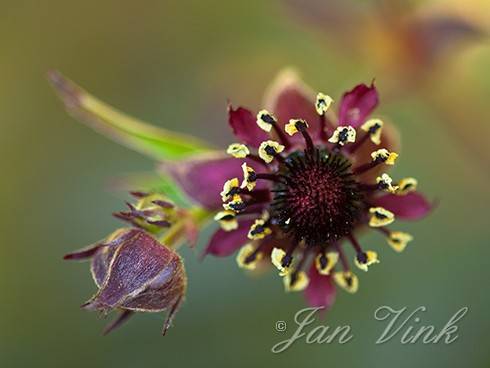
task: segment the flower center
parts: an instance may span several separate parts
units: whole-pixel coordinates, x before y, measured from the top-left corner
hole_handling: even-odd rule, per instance
[[[358,184],[350,170],[351,162],[339,153],[328,154],[325,150],[314,148],[313,150],[297,151],[290,154],[286,159],[279,171],[284,180],[275,185],[271,216],[273,222],[277,224],[287,233],[291,235],[298,241],[304,240],[308,246],[313,246],[333,242],[350,233],[359,216],[362,197]]]

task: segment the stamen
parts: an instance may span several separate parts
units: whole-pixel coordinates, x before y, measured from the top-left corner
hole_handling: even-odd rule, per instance
[[[267,226],[266,225],[266,221],[263,219],[257,219],[253,225],[251,227],[247,235],[248,238],[252,240],[261,239],[265,238],[268,235],[272,233],[272,230]]]
[[[273,248],[272,252],[271,253],[271,261],[274,266],[279,270],[279,276],[283,276],[287,275],[290,271],[290,263],[284,265],[284,260],[286,257],[286,253],[283,249],[279,248]]]
[[[369,222],[369,226],[374,227],[380,227],[388,225],[395,221],[395,215],[391,212],[387,210],[382,207],[372,207],[368,210],[371,215]]]
[[[302,129],[308,128],[309,127],[308,123],[304,120],[300,119],[290,119],[288,124],[285,125],[285,131],[291,136],[292,136]]]
[[[259,248],[255,249],[252,243],[248,243],[242,247],[236,257],[236,261],[239,266],[240,267],[245,269],[252,270],[256,269],[257,264],[263,257],[263,253],[259,251]]]
[[[379,165],[380,164],[384,163],[388,165],[394,165],[395,161],[399,154],[393,152],[391,153],[385,149],[379,149],[379,150],[372,152],[371,155],[373,161],[369,163],[363,164],[353,169],[353,173],[357,175],[361,174]]]
[[[266,110],[261,110],[257,115],[257,123],[261,129],[265,131],[270,133],[273,127],[279,139],[284,146],[289,147],[289,141],[277,124],[277,120],[273,114]]]
[[[407,233],[399,231],[392,231],[394,232],[389,232],[389,234],[387,240],[388,244],[397,252],[402,252],[406,247],[409,242],[413,240],[413,236]]]
[[[286,293],[287,292],[297,291],[301,291],[303,290],[307,287],[309,283],[309,279],[307,275],[304,271],[300,271],[288,274],[284,275],[283,281]]]
[[[255,188],[256,184],[257,176],[255,170],[247,165],[246,163],[243,163],[241,167],[242,167],[244,179],[241,185],[241,189],[246,188],[250,191],[251,191]]]
[[[384,124],[382,120],[378,119],[370,119],[365,122],[365,123],[361,125],[361,130],[365,131],[370,138],[373,143],[377,145],[381,144],[381,138],[382,128]]]
[[[318,93],[317,96],[315,106],[317,113],[321,116],[325,115],[325,114],[328,110],[333,102],[333,99],[329,96],[322,93]]]
[[[267,163],[271,163],[272,161],[275,157],[279,158],[282,157],[277,154],[281,153],[285,148],[285,146],[271,140],[269,140],[261,143],[261,144],[258,151],[259,155],[259,157]]]
[[[338,286],[339,286],[345,290],[350,293],[354,293],[357,292],[359,285],[359,281],[356,275],[354,274],[350,271],[343,271],[341,272],[335,272],[333,275],[334,279]]]
[[[414,178],[409,177],[407,178],[401,179],[398,184],[398,188],[396,192],[397,195],[404,195],[411,192],[415,191],[417,187],[418,181]]]
[[[307,150],[311,152],[314,148],[314,145],[312,140],[310,136],[307,131],[308,126],[309,127],[308,123],[304,120],[300,119],[291,119],[287,125],[286,123],[285,129],[287,133],[291,136],[298,132],[299,130],[305,139]]]
[[[358,268],[366,272],[368,271],[368,266],[379,262],[378,256],[376,252],[369,250],[368,251],[360,253],[357,254],[354,260],[354,262]]]
[[[383,148],[375,151],[371,153],[372,160],[376,162],[376,161],[380,161],[383,162],[388,165],[394,165],[395,162],[398,156],[398,154],[394,152],[390,152],[386,149]]]
[[[238,194],[240,189],[239,185],[239,181],[237,177],[232,179],[228,180],[224,183],[222,192],[220,194],[222,198],[222,201],[225,202],[231,199],[233,199],[234,196]]]
[[[322,252],[315,259],[315,266],[318,272],[322,275],[329,275],[331,271],[335,266],[338,261],[340,255],[336,252],[330,252],[326,253]]]
[[[274,116],[273,114],[266,110],[262,110],[258,112],[256,121],[258,126],[263,130],[270,133],[272,129],[273,126],[277,124],[277,120]]]
[[[237,143],[233,143],[228,146],[226,153],[236,158],[243,158],[247,157],[250,153],[248,147],[243,144]]]
[[[371,264],[379,263],[379,261],[377,253],[371,250],[363,251],[359,243],[355,237],[349,234],[348,238],[356,251],[356,256],[354,260],[355,265],[360,269],[366,272],[368,271],[368,266],[373,265]]]
[[[221,211],[216,214],[214,218],[214,220],[219,222],[221,227],[224,231],[229,231],[236,230],[238,227],[238,223],[236,219],[236,215],[234,211],[230,210],[224,210],[226,211]]]
[[[329,139],[328,142],[332,143],[336,143],[337,145],[342,146],[347,143],[354,143],[356,139],[356,130],[351,126],[340,126],[335,129],[335,130],[332,135]]]
[[[400,188],[397,186],[393,186],[392,184],[393,180],[392,179],[388,174],[384,173],[379,177],[375,178],[379,189],[390,193],[395,193]]]
[[[233,199],[229,202],[223,204],[224,209],[229,211],[233,211],[237,213],[241,212],[250,204],[244,202],[240,195],[239,196],[238,194],[233,196]]]

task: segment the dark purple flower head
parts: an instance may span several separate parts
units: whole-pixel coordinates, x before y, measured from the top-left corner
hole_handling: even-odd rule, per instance
[[[130,211],[116,214],[116,216],[135,225],[135,227],[119,229],[100,242],[67,255],[63,258],[70,260],[91,259],[91,272],[98,289],[97,293],[88,301],[81,306],[85,309],[107,313],[113,310],[121,311],[118,317],[103,332],[108,333],[128,319],[135,312],[156,312],[167,311],[167,317],[163,329],[164,335],[184,298],[187,284],[187,279],[182,260],[177,253],[156,239],[155,235],[161,233],[161,229],[172,230],[172,223],[168,221],[175,218],[174,206],[160,195],[140,193],[132,193],[140,200],[134,205],[129,205]]]
[[[305,290],[306,297],[311,305],[331,305],[335,294],[334,282],[349,292],[357,291],[359,281],[351,269],[346,247],[350,244],[353,251],[353,263],[363,271],[379,261],[377,252],[363,248],[358,240],[358,231],[370,227],[385,236],[388,244],[397,251],[402,251],[412,238],[408,233],[390,229],[396,218],[417,219],[427,214],[432,206],[416,191],[417,181],[409,177],[399,180],[392,179],[386,172],[397,160],[397,140],[392,127],[378,118],[368,118],[378,103],[378,93],[374,85],[359,85],[343,95],[339,105],[338,119],[332,111],[333,98],[319,92],[315,99],[310,90],[289,73],[271,89],[264,109],[255,114],[245,108],[229,109],[229,122],[239,141],[230,145],[226,152],[231,158],[221,157],[178,166],[176,178],[187,185],[189,195],[210,208],[218,211],[214,219],[222,225],[212,238],[205,252],[220,256],[228,256],[238,249],[237,262],[242,268],[255,269],[259,263],[267,259],[278,269],[287,291]],[[192,174],[199,172],[199,181],[192,181],[185,170],[186,165]],[[214,180],[219,177],[224,179],[220,186]],[[233,165],[233,159],[242,161]]]

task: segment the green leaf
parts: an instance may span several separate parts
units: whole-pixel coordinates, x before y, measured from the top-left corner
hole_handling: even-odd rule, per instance
[[[102,102],[56,71],[52,71],[48,75],[49,80],[63,102],[69,114],[105,136],[139,152],[158,160],[164,159],[168,160],[184,158],[190,155],[209,151],[213,148],[194,137],[170,131],[151,125],[127,115]]]

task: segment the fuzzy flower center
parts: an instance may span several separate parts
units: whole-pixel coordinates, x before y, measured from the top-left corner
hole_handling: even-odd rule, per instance
[[[335,241],[349,233],[359,217],[361,194],[350,170],[350,161],[340,154],[332,154],[328,155],[326,151],[316,148],[309,152],[298,151],[289,155],[280,171],[284,180],[275,185],[271,218],[287,233],[299,241],[304,240],[307,245],[314,246],[327,241]]]

